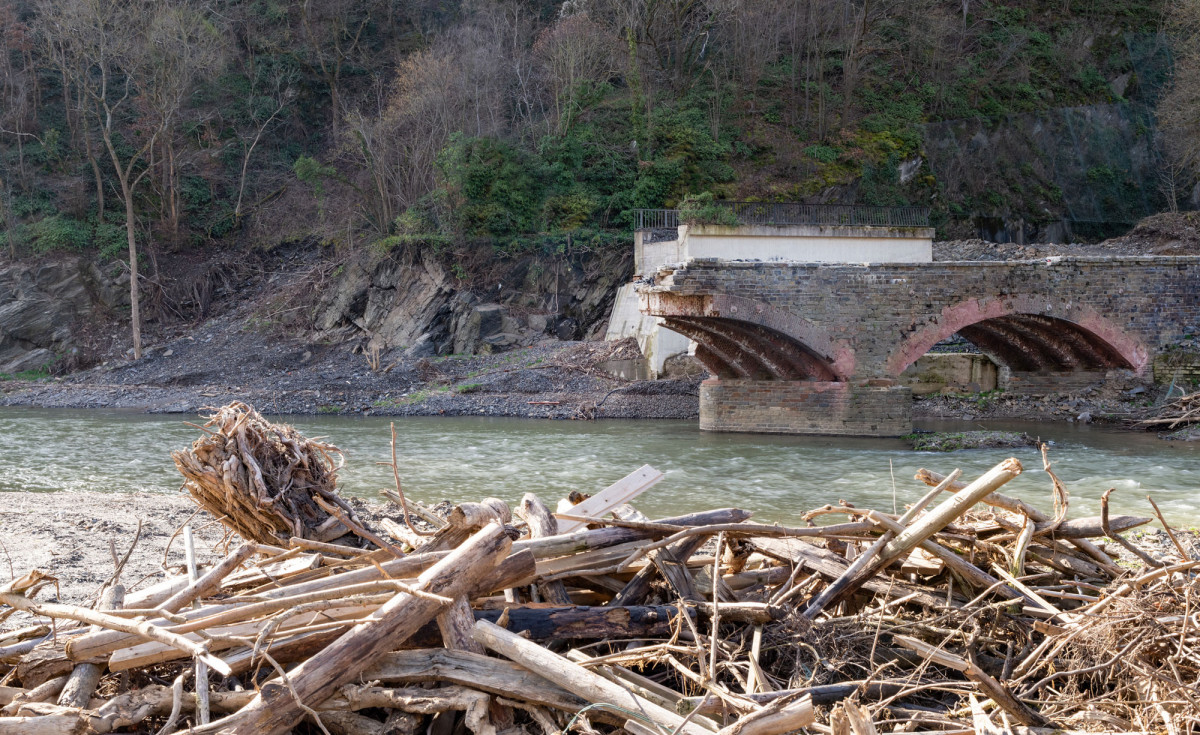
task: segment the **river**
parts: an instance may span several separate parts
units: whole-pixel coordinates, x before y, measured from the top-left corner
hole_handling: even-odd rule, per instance
[[[901,440],[701,433],[694,422],[670,421],[561,422],[529,419],[439,418],[396,419],[398,456],[406,494],[426,502],[475,500],[492,495],[512,502],[532,490],[551,504],[573,489],[593,493],[646,463],[666,473],[664,480],[636,501],[635,506],[652,517],[712,507],[737,506],[753,510],[759,520],[796,523],[804,511],[840,500],[887,509],[918,498],[925,490],[911,478],[919,467],[945,472],[961,467],[965,479],[974,478],[1008,455],[1019,457],[1027,471],[1004,489],[1046,509],[1050,502],[1050,485],[1035,449],[975,450],[944,454],[912,452]],[[186,421],[203,422],[183,415],[145,415],[113,411],[0,408],[0,491],[178,491],[180,480],[169,451],[185,447],[201,433]],[[1050,454],[1055,470],[1071,492],[1071,516],[1098,514],[1098,495],[1115,486],[1114,510],[1150,515],[1145,495],[1151,493],[1173,524],[1200,526],[1200,445],[1161,441],[1152,435],[1097,426],[1000,422],[922,422],[919,427],[941,430],[979,428],[1021,430],[1053,442]],[[389,419],[378,417],[299,416],[282,418],[309,436],[323,436],[343,450],[347,459],[340,484],[344,493],[371,498],[392,484],[390,469],[375,463],[389,460]]]

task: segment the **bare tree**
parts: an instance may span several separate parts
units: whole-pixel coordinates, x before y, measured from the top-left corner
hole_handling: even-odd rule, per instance
[[[1175,67],[1171,86],[1159,103],[1156,112],[1162,136],[1164,161],[1160,179],[1171,210],[1177,207],[1178,191],[1200,180],[1200,0],[1175,0],[1169,6],[1166,15],[1168,31],[1172,37],[1175,54]]]
[[[0,131],[13,136],[17,147],[18,173],[23,186],[26,178],[24,146],[26,137],[31,137],[29,129],[36,99],[36,72],[33,66],[31,33],[26,25],[20,21],[15,5],[4,0],[0,5]]]
[[[266,132],[279,121],[287,106],[295,96],[295,87],[299,76],[293,68],[262,69],[251,65],[245,71],[249,84],[244,102],[250,121],[254,125],[252,138],[241,137],[243,151],[234,216],[235,222],[240,222],[243,214],[243,203],[251,157]]]
[[[578,12],[563,17],[542,31],[533,47],[533,52],[553,106],[554,132],[560,135],[569,130],[575,118],[581,110],[585,96],[594,92],[597,87],[607,81],[617,72],[619,63],[616,51],[620,46],[619,42],[606,28],[591,20],[586,12]]]
[[[395,80],[389,93],[344,115],[346,154],[368,180],[358,189],[367,198],[364,207],[369,224],[378,231],[385,231],[398,213],[414,204],[436,184],[437,159],[455,131],[473,137],[502,137],[511,133],[514,83],[523,62],[516,54],[526,47],[528,22],[510,6],[493,5],[482,8],[471,19],[449,30],[429,48],[406,56],[398,65]]]
[[[359,0],[303,0],[300,9],[300,21],[303,34],[309,46],[311,67],[320,74],[329,89],[333,138],[337,140],[342,114],[342,76],[346,66],[361,50],[363,35],[371,22],[376,3]]]
[[[219,31],[187,5],[164,0],[40,0],[39,13],[43,35],[60,49],[65,63],[76,72],[71,78],[82,88],[86,101],[84,112],[94,120],[119,183],[124,206],[130,277],[131,323],[134,359],[142,358],[135,192],[151,171],[150,156],[157,142],[173,125],[196,79],[216,64]]]

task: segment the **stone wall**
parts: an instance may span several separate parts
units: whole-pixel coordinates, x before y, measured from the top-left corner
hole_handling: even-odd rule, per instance
[[[1081,326],[1116,349],[1142,377],[1149,377],[1152,357],[1200,322],[1200,257],[1055,258],[1018,262],[939,262],[923,264],[834,265],[693,260],[683,268],[661,272],[643,302],[652,314],[671,314],[677,307],[699,316],[723,316],[761,323],[773,314],[784,314],[770,325],[819,350],[845,378],[896,377],[938,342],[963,328],[990,318],[1016,314],[1048,315]]]
[[[1200,385],[1200,354],[1193,350],[1181,350],[1166,352],[1155,357],[1153,369],[1155,383],[1166,384],[1174,383],[1180,386],[1193,386]]]
[[[833,435],[886,436],[900,435],[911,431],[912,393],[907,387],[890,386],[878,387],[836,382],[800,381],[706,380],[700,386],[700,429],[708,431]]]
[[[1096,387],[1116,381],[1129,381],[1132,377],[1131,373],[1125,370],[1097,371],[1086,370],[1076,371],[1057,371],[1045,373],[1037,373],[1006,370],[1000,385],[1006,393],[1014,395],[1042,395],[1060,393],[1081,393],[1092,387]]]
[[[909,386],[915,395],[949,392],[954,393],[976,393],[994,390],[998,385],[998,369],[994,362],[985,355],[976,353],[930,353],[923,356],[905,370],[900,379],[902,383]]]

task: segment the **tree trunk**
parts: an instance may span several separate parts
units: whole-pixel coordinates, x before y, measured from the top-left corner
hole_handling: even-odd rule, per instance
[[[141,337],[141,326],[138,275],[138,268],[134,209],[131,190],[126,182],[122,180],[122,189],[124,194],[130,275],[131,325],[134,355],[134,360],[140,360],[142,356]]]

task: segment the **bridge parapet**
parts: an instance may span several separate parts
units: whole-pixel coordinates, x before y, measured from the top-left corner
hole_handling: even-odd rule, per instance
[[[1078,375],[1103,375],[1116,369],[1147,378],[1154,357],[1200,323],[1200,257],[1164,256],[1055,258],[1013,262],[949,262],[852,265],[694,259],[683,265],[658,271],[653,285],[642,288],[642,311],[668,320],[687,319],[699,346],[696,355],[722,380],[794,382],[798,376],[752,366],[780,342],[811,357],[828,370],[813,370],[798,379],[826,383],[846,383],[853,388],[886,388],[913,362],[942,340],[959,333],[1030,385],[1071,384]],[[718,322],[758,333],[761,339],[710,346],[704,339],[703,325]],[[702,404],[702,427],[735,431],[735,419],[716,420],[719,404],[734,394],[734,386],[710,388],[708,421]],[[816,415],[829,408],[811,401],[811,429],[805,429],[802,409],[792,410],[795,433],[835,433]],[[777,387],[780,401],[803,389]],[[861,428],[852,409],[843,424]],[[768,391],[758,387],[756,394],[769,406]]]

